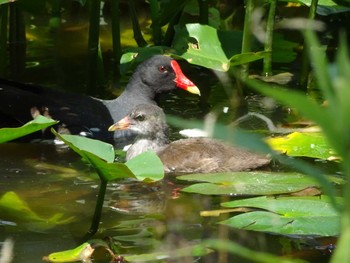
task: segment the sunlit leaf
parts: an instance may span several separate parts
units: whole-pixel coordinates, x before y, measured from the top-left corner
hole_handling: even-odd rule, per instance
[[[73,221],[74,219],[73,217],[63,218],[64,215],[60,213],[54,214],[51,218],[46,218],[42,217],[33,211],[26,202],[19,197],[15,192],[7,192],[0,198],[0,209],[1,219],[14,222],[20,226],[24,226],[29,229],[35,231],[44,231],[55,227],[58,225],[67,224]]]
[[[185,28],[177,28],[177,34],[174,47],[179,55],[190,63],[221,71],[227,71],[230,66],[230,58],[235,55],[240,54],[241,48],[242,32],[237,32],[219,31],[212,27],[206,25],[196,24],[187,24]]]
[[[309,176],[297,173],[285,173],[263,172],[238,172],[209,174],[197,174],[178,176],[177,179],[191,181],[202,182],[204,183],[196,183],[181,190],[181,191],[208,195],[266,195],[288,193],[297,192],[310,187],[320,187],[316,180]],[[336,177],[328,177],[335,182],[341,183],[343,181]]]
[[[138,180],[147,181],[157,181],[163,179],[164,175],[164,170],[163,165],[161,161],[157,155],[153,152],[149,151],[143,153],[128,161],[125,164],[135,175]]]
[[[335,159],[336,155],[333,149],[329,145],[325,136],[321,133],[306,133],[294,132],[285,136],[272,137],[267,140],[268,144],[275,150],[286,154],[289,156],[302,156],[314,158],[325,159]]]
[[[98,174],[103,180],[108,181],[124,178],[133,178],[149,182],[159,180],[163,178],[164,174],[163,166],[158,156],[154,153],[148,152],[141,154],[124,164],[122,163],[113,163],[114,159],[114,149],[112,145],[104,142],[83,137],[75,135],[61,135],[52,130],[54,134],[68,145],[72,149],[91,164],[96,169]]]
[[[223,203],[222,206],[230,208],[245,207],[254,208],[259,210],[240,214],[220,223],[233,227],[249,230],[277,233],[282,234],[311,235],[330,236],[338,235],[340,230],[340,217],[339,212],[335,210],[329,199],[325,196],[317,197],[281,197],[279,198],[262,196],[264,197],[251,198],[239,200]],[[343,198],[337,198],[337,203],[342,204]]]
[[[0,143],[1,143],[13,140],[24,136],[37,131],[41,130],[58,123],[58,122],[40,115],[38,115],[35,119],[27,123],[20,127],[16,128],[1,128],[0,131]]]
[[[46,256],[42,259],[47,262],[59,263],[66,262],[75,262],[79,261],[84,262],[90,262],[91,258],[92,255],[96,248],[102,247],[108,250],[109,250],[109,247],[107,243],[101,240],[95,239],[97,240],[90,240],[87,242],[85,242],[77,247],[72,249],[63,251],[57,252],[52,253],[47,256]]]
[[[73,135],[69,135],[59,134],[52,129],[52,132],[60,139],[71,148],[79,154],[84,157],[84,152],[86,153],[87,152],[92,154],[104,160],[108,163],[112,163],[114,160],[115,155],[114,150],[112,145],[101,141],[88,138],[81,136]]]

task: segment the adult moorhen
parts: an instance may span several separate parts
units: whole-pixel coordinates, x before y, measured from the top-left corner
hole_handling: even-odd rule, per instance
[[[248,151],[248,150],[228,145],[218,140],[209,138],[196,138],[182,139],[169,143],[168,134],[168,127],[165,121],[165,115],[162,109],[155,105],[144,105],[137,105],[126,117],[109,127],[109,131],[130,129],[136,133],[136,139],[127,152],[126,159],[128,160],[145,151],[152,150],[157,153],[164,165],[165,172],[180,173],[203,173],[233,171],[240,171],[253,169],[270,163],[270,158],[261,154]]]
[[[93,138],[110,141],[114,138],[123,137],[120,132],[111,133],[107,131],[109,125],[125,116],[138,104],[156,104],[155,99],[160,94],[171,91],[178,87],[188,91],[192,93],[200,95],[199,89],[183,74],[178,63],[170,57],[161,55],[156,55],[145,61],[138,66],[129,81],[122,94],[117,98],[113,100],[102,100],[88,96],[64,92],[32,85],[18,83],[4,80],[0,80],[0,126],[10,126],[12,121],[12,126],[25,123],[31,120],[33,115],[40,114],[47,116],[60,121],[58,131],[67,133],[86,135]]]

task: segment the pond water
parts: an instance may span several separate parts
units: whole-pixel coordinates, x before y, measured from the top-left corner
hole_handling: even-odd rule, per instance
[[[14,263],[31,262],[41,262],[42,257],[54,252],[74,248],[80,243],[90,226],[95,206],[99,183],[96,173],[81,160],[78,155],[65,147],[42,143],[12,143],[0,144],[0,194],[14,192],[38,218],[34,221],[23,218],[23,214],[9,216],[5,213],[0,213],[0,242],[10,236],[15,242]],[[216,224],[228,216],[212,217],[201,217],[200,212],[204,210],[219,209],[221,202],[232,200],[233,197],[218,197],[184,193],[179,190],[184,186],[174,178],[168,178],[159,183],[149,184],[130,181],[112,182],[108,185],[99,232],[92,238],[101,238],[110,237],[120,244],[120,253],[125,254],[139,254],[174,250],[182,246],[188,246],[206,238],[226,238],[257,251],[264,251],[279,255],[285,254],[307,259],[311,262],[329,262],[328,248],[320,249],[325,244],[332,243],[334,239],[319,239],[312,237],[289,237],[234,229]],[[65,37],[59,37],[62,42],[55,43],[45,32],[46,26],[40,23],[41,19],[27,15],[27,36],[29,40],[26,62],[26,69],[18,80],[54,87],[58,86],[77,91],[84,88],[84,67],[79,52],[75,53],[86,40],[86,24],[82,23],[79,27],[66,26],[60,33],[70,36],[70,43],[75,45],[75,49],[56,52],[57,45],[63,45]],[[203,96],[200,98],[178,91],[163,97],[160,103],[168,113],[187,118],[202,118],[210,109],[215,108],[219,111],[232,104],[224,89],[218,82],[214,74],[199,68],[185,64],[183,70],[201,89]],[[243,111],[254,111],[263,113],[277,122],[284,119],[286,112],[273,105],[270,109],[264,106],[266,101],[258,96],[252,95],[246,97],[247,106]],[[207,256],[163,259],[166,262],[252,262],[226,253],[212,253]],[[70,223],[49,227],[39,220],[49,219],[58,213],[62,214],[61,219]],[[236,116],[241,114],[237,109],[220,116],[219,121],[229,122]],[[261,123],[247,123],[255,129],[261,128]],[[101,259],[93,262],[109,262]]]

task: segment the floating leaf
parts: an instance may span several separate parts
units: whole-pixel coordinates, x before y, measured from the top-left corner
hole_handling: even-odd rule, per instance
[[[37,131],[41,130],[58,123],[58,122],[40,115],[38,115],[35,119],[27,123],[20,127],[14,128],[1,128],[0,131],[0,143],[2,143],[16,139],[24,136]]]
[[[253,208],[262,210],[243,213],[219,223],[241,229],[276,233],[281,234],[309,235],[334,236],[339,234],[340,226],[340,217],[338,212],[333,206],[328,197],[324,196],[318,197],[283,197],[277,198],[262,196],[264,197],[251,198],[223,203],[222,206],[230,208],[245,207]],[[343,198],[337,198],[337,203],[342,204]]]
[[[42,231],[50,229],[58,225],[67,224],[73,221],[74,217],[63,219],[63,214],[59,213],[55,214],[50,218],[44,218],[38,215],[32,210],[30,208],[27,203],[23,200],[14,192],[7,192],[1,197],[0,202],[0,214],[2,215],[2,219],[5,220],[12,221],[19,225],[23,225],[30,229],[34,231]]]
[[[200,181],[205,183],[196,183],[181,190],[185,192],[196,193],[208,195],[266,195],[288,193],[296,192],[311,187],[319,187],[317,181],[309,176],[298,173],[285,173],[263,172],[230,172],[228,173],[206,174],[195,174],[179,176],[176,179],[191,181]],[[329,177],[329,179],[340,184],[342,180],[336,177]]]
[[[335,155],[336,155],[333,149],[329,145],[325,136],[321,133],[307,133],[293,132],[293,133],[280,137],[269,138],[267,141],[270,146],[277,151],[287,154],[289,156],[302,156],[323,159],[334,159]]]

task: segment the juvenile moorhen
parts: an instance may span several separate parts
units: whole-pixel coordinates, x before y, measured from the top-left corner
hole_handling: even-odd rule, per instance
[[[102,100],[87,96],[50,89],[32,85],[18,83],[4,80],[0,80],[0,125],[8,126],[10,121],[17,123],[13,125],[23,124],[31,120],[33,115],[40,114],[47,116],[60,121],[60,125],[59,130],[64,131],[68,133],[85,135],[93,138],[108,141],[114,138],[123,137],[122,132],[109,133],[107,130],[109,125],[119,120],[126,115],[138,104],[156,104],[155,98],[160,94],[171,91],[178,87],[188,91],[192,93],[200,95],[199,89],[183,74],[178,63],[170,57],[161,55],[156,55],[145,61],[139,65],[130,79],[122,94],[117,98],[113,100]]]
[[[209,138],[197,138],[181,139],[170,143],[168,137],[168,127],[165,121],[165,116],[163,110],[155,105],[144,105],[137,105],[126,117],[109,127],[109,131],[130,129],[137,134],[134,142],[127,152],[126,159],[128,160],[145,151],[150,150],[155,151],[163,163],[165,172],[170,173],[202,173],[251,170],[270,163],[270,158],[261,154],[248,151],[248,150],[228,145],[218,140]]]

